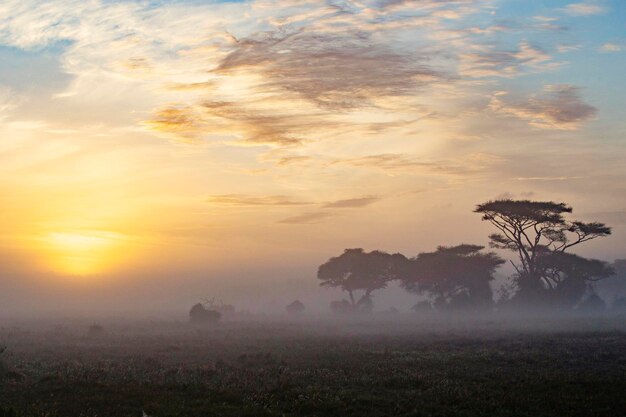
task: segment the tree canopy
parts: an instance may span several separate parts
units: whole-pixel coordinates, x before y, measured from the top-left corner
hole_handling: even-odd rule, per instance
[[[390,281],[399,278],[400,266],[406,259],[402,254],[390,254],[380,251],[365,252],[362,248],[356,249],[346,249],[342,255],[330,259],[319,267],[317,277],[323,282],[319,285],[340,288],[348,293],[351,305],[355,307],[366,306],[371,302],[370,297],[374,290],[385,288]],[[361,298],[355,299],[355,291],[362,291]]]
[[[420,294],[425,293],[435,300],[435,306],[461,306],[475,308],[482,308],[492,304],[492,293],[489,283],[493,278],[493,273],[505,261],[492,252],[482,252],[484,246],[465,244],[451,247],[439,246],[435,252],[421,253],[410,260],[407,268],[401,279],[403,287],[411,292]]]
[[[611,228],[600,222],[585,223],[580,221],[569,221],[565,216],[573,211],[571,207],[564,203],[503,199],[479,204],[474,211],[483,215],[481,220],[488,221],[500,231],[490,235],[490,243],[493,248],[510,250],[516,253],[518,262],[512,262],[517,272],[515,279],[519,295],[523,297],[536,297],[542,290],[554,290],[564,277],[571,276],[575,271],[571,268],[579,268],[576,273],[584,282],[605,277],[605,273],[599,271],[583,273],[580,268],[597,268],[600,261],[583,262],[582,258],[564,255],[565,251],[572,247],[599,237],[611,235]]]

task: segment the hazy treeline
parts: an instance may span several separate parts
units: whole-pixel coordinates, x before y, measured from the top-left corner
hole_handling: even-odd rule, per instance
[[[590,312],[603,310],[606,304],[597,294],[595,283],[609,277],[616,296],[611,301],[615,307],[621,307],[625,300],[616,297],[624,286],[626,261],[620,260],[613,265],[599,260],[585,258],[568,251],[572,248],[594,239],[610,236],[611,228],[600,222],[582,222],[565,218],[573,209],[564,203],[503,199],[479,204],[474,211],[493,226],[496,231],[489,236],[491,248],[507,251],[514,255],[509,261],[515,270],[495,298],[491,286],[496,270],[507,261],[495,252],[487,251],[482,245],[466,244],[449,247],[441,246],[432,252],[421,253],[413,257],[379,251],[366,252],[362,249],[346,249],[343,254],[332,258],[319,267],[317,276],[322,286],[339,288],[347,293],[347,299],[330,303],[334,312],[370,311],[373,307],[373,293],[384,288],[392,281],[398,281],[404,289],[424,298],[414,306],[414,310],[465,311],[480,312],[511,309],[557,309],[567,311],[575,309]]]

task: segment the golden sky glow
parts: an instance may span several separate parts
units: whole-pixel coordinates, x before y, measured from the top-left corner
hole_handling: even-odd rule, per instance
[[[60,271],[70,275],[83,276],[103,271],[110,264],[115,263],[115,259],[119,254],[119,241],[120,237],[114,234],[105,232],[89,232],[87,233],[52,233],[45,238],[45,242],[46,250],[49,254],[51,264]]]
[[[567,201],[582,219],[604,221],[615,228],[612,239],[588,245],[590,253],[606,260],[624,255],[626,211],[623,80],[624,61],[623,2],[555,1],[553,6],[511,1],[324,1],[258,0],[238,2],[31,1],[4,0],[0,6],[0,259],[15,272],[0,279],[4,287],[55,277],[80,276],[126,282],[155,273],[172,273],[180,280],[218,282],[207,270],[247,270],[241,282],[256,282],[252,270],[269,276],[276,267],[291,268],[293,278],[309,280],[315,265],[347,247],[401,251],[408,255],[443,244],[486,243],[488,230],[471,211],[476,203],[499,196]]]

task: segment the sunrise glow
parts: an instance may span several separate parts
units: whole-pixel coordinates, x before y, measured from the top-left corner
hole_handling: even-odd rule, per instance
[[[78,281],[64,277],[97,277],[123,295],[128,290],[155,292],[155,304],[168,293],[225,292],[277,280],[280,287],[296,279],[306,282],[319,262],[351,246],[409,253],[467,242],[488,245],[486,229],[471,213],[476,203],[499,197],[568,202],[576,207],[575,215],[607,223],[614,229],[612,241],[589,244],[588,255],[613,260],[626,242],[623,95],[621,91],[626,53],[623,26],[626,5],[620,1],[395,1],[379,0],[349,1],[136,1],[4,0],[0,4],[0,254],[9,270],[1,285],[25,294],[45,281],[61,292]]]
[[[45,244],[42,249],[44,256],[56,272],[75,277],[81,277],[85,278],[105,271],[116,263],[116,256],[120,256],[121,236],[112,232],[90,231],[92,232],[70,233],[58,232],[52,233],[46,237]]]

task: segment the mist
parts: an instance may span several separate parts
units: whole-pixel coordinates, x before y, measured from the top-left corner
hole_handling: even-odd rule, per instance
[[[546,416],[616,417],[626,410],[626,144],[625,139],[626,3],[622,0],[555,0],[550,2],[505,0],[1,0],[0,13],[0,417],[355,417]]]

